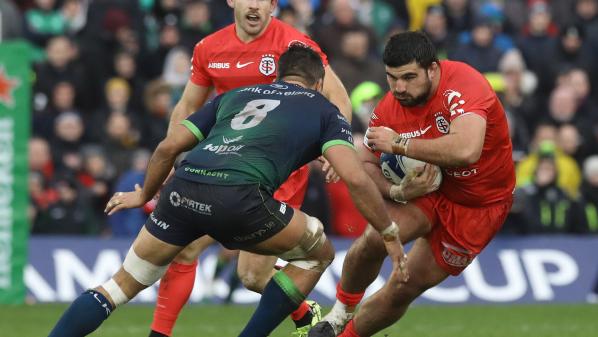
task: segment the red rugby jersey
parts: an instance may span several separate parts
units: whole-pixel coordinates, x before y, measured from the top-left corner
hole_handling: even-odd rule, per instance
[[[292,43],[298,42],[308,45],[320,54],[325,65],[329,64],[327,58],[316,43],[303,33],[273,17],[268,26],[261,36],[254,40],[247,43],[240,40],[236,33],[235,24],[230,25],[204,38],[195,46],[192,60],[191,81],[200,86],[214,86],[218,94],[236,88],[250,85],[270,83],[275,80],[278,59]]]
[[[476,70],[464,63],[451,61],[440,61],[441,72],[440,83],[434,95],[424,106],[410,107],[403,107],[390,92],[379,102],[371,117],[369,126],[387,126],[407,138],[433,139],[447,134],[450,129],[450,122],[463,115],[472,113],[483,117],[487,123],[484,144],[480,159],[467,167],[442,168],[443,180],[440,190],[448,199],[460,204],[473,207],[485,206],[510,199],[515,185],[515,176],[511,144],[506,116],[501,103],[485,78]]]

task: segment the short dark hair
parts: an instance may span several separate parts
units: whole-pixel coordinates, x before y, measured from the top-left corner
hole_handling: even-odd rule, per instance
[[[399,67],[410,63],[414,61],[423,68],[427,68],[434,62],[438,63],[439,61],[436,54],[436,50],[433,44],[426,34],[420,31],[409,31],[396,34],[391,36],[386,45],[383,55],[383,63],[389,67]]]
[[[321,58],[318,53],[308,46],[301,43],[293,43],[280,57],[278,63],[278,78],[281,79],[285,77],[292,76],[300,77],[305,80],[307,86],[311,86],[324,77],[324,67]]]

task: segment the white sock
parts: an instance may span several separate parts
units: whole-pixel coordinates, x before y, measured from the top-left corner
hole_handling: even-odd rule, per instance
[[[337,335],[343,330],[345,326],[353,316],[353,312],[347,312],[347,305],[346,305],[338,300],[337,299],[331,311],[322,319],[330,323],[334,330]]]

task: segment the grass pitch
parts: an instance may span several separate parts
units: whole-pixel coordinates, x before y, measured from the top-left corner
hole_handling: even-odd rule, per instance
[[[388,337],[557,337],[598,337],[598,305],[532,305],[504,306],[436,306],[419,305],[412,307],[402,321],[376,335]],[[237,336],[253,312],[254,306],[245,306],[192,305],[185,308],[174,330],[173,337],[216,337]],[[51,328],[65,309],[67,305],[41,305],[0,306],[0,337],[34,337],[47,336]],[[139,305],[128,305],[117,310],[92,336],[118,337],[147,336],[154,307]],[[293,328],[292,322],[288,319],[271,335],[275,337],[289,336]]]

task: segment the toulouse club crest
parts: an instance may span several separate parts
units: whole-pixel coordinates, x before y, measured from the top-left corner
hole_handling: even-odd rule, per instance
[[[272,75],[276,70],[276,62],[273,54],[266,54],[262,56],[262,57],[259,64],[259,72],[266,76]]]

